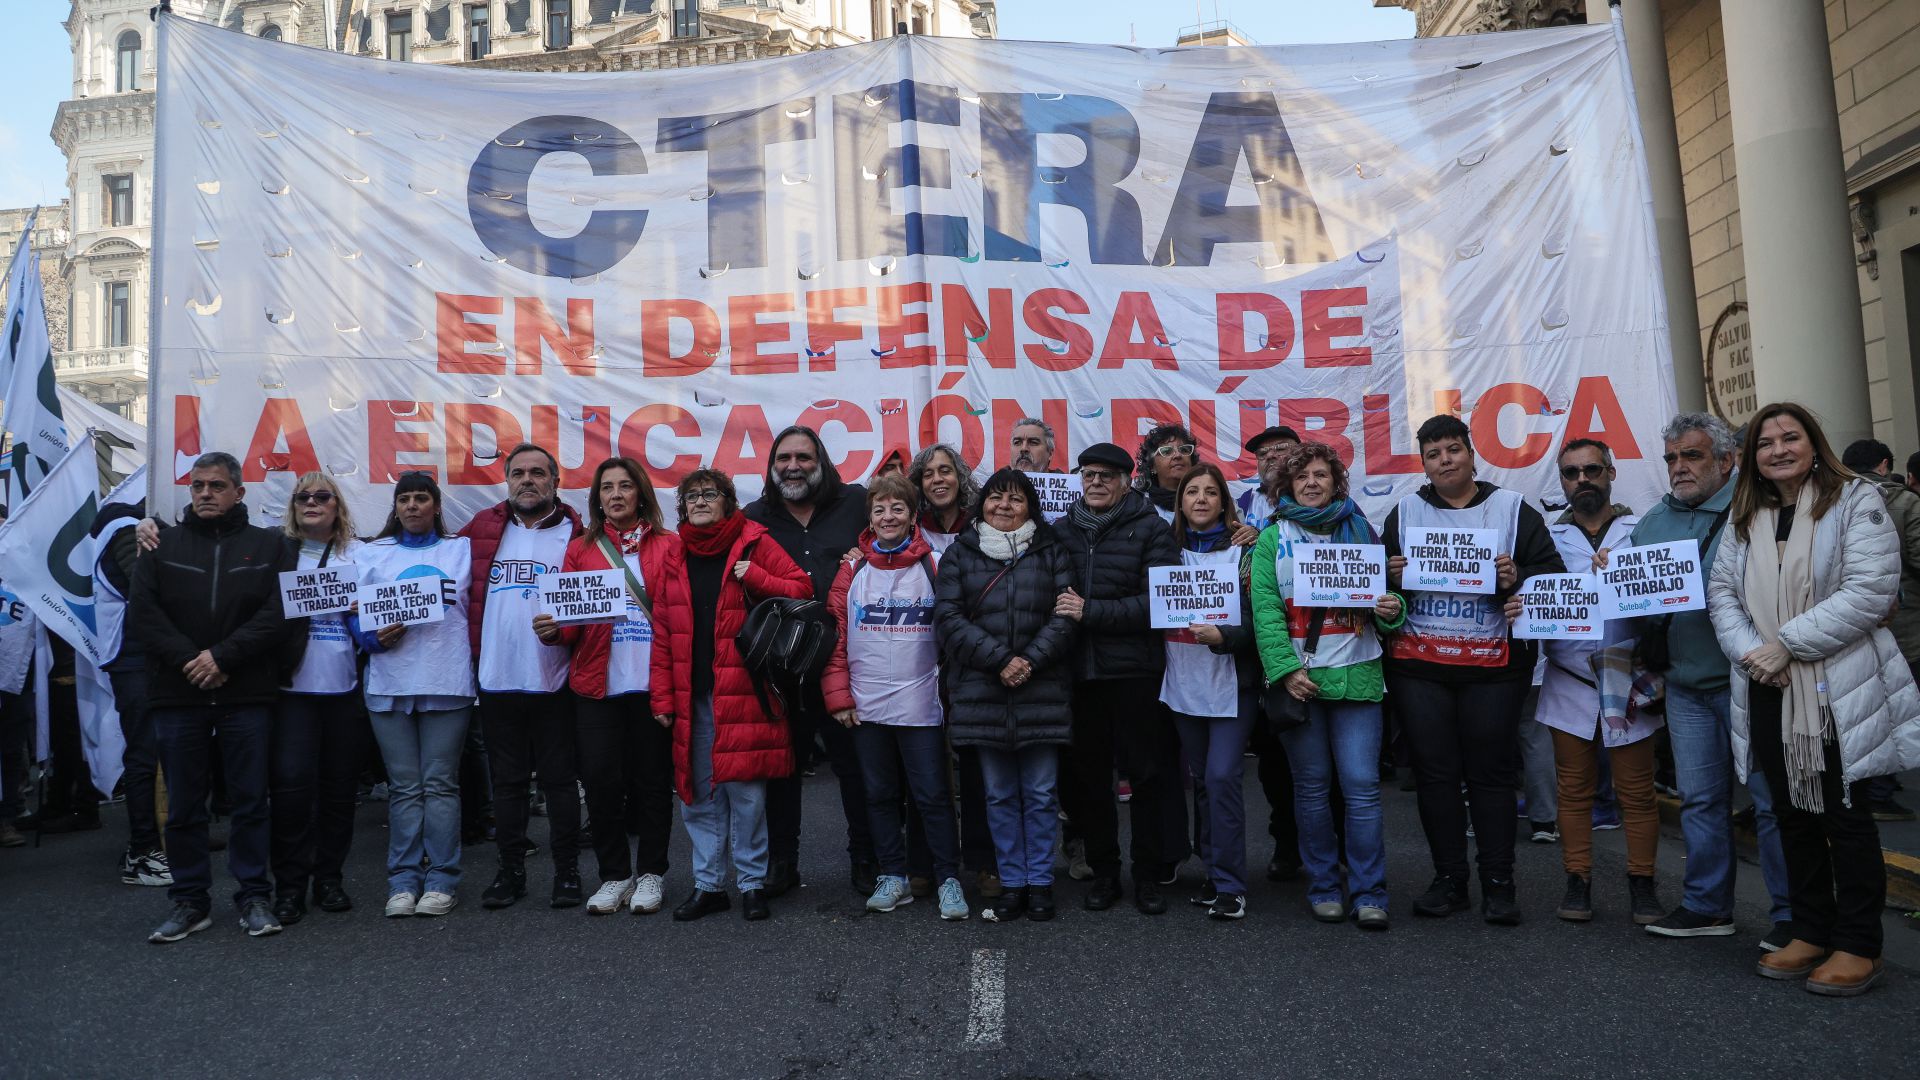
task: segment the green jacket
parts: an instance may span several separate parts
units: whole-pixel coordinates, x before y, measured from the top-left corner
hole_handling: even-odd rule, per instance
[[[1278,682],[1304,665],[1292,645],[1288,626],[1287,605],[1293,590],[1291,581],[1279,582],[1276,565],[1279,540],[1278,526],[1271,525],[1262,531],[1252,553],[1251,582],[1253,617],[1257,645],[1268,686]],[[1381,660],[1376,659],[1341,667],[1316,667],[1309,672],[1322,700],[1377,702],[1383,699],[1383,676]],[[1401,611],[1393,621],[1374,619],[1377,632],[1385,633],[1396,629],[1406,621],[1405,600],[1401,596]]]
[[[1908,490],[1900,481],[1882,477],[1868,476],[1875,483],[1886,504],[1900,542],[1902,568],[1898,606],[1889,625],[1902,654],[1911,665],[1920,659],[1920,497]]]
[[[1707,610],[1694,610],[1674,615],[1669,626],[1668,645],[1672,665],[1666,674],[1666,683],[1697,694],[1714,694],[1729,689],[1730,664],[1721,649]],[[1710,532],[1714,532],[1713,541],[1702,550],[1700,563],[1705,581],[1716,558],[1726,530],[1714,531],[1714,524],[1728,513],[1735,482],[1730,476],[1721,489],[1698,506],[1688,506],[1669,494],[1643,515],[1629,538],[1635,547],[1692,538],[1704,542]]]

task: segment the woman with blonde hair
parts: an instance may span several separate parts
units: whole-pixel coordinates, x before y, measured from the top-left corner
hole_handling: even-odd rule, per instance
[[[272,731],[270,756],[271,860],[276,892],[274,915],[285,926],[304,918],[308,891],[322,911],[344,912],[352,903],[342,884],[343,866],[352,838],[356,778],[371,744],[371,732],[360,695],[357,648],[340,613],[310,616],[302,656],[284,679]],[[285,511],[284,531],[298,546],[300,571],[355,562],[360,546],[342,490],[332,476],[316,471],[301,476],[294,485]]]

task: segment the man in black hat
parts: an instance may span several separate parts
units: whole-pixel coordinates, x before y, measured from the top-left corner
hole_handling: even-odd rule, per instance
[[[1266,428],[1246,441],[1245,449],[1256,458],[1260,487],[1243,492],[1236,501],[1242,521],[1256,529],[1263,529],[1271,522],[1275,507],[1280,497],[1287,458],[1303,442],[1295,430],[1285,424]]]
[[[1165,659],[1164,636],[1149,626],[1148,569],[1181,562],[1171,531],[1146,495],[1127,486],[1134,459],[1118,446],[1102,442],[1087,448],[1077,457],[1083,492],[1055,528],[1074,561],[1076,585],[1059,596],[1055,612],[1078,621],[1082,631],[1076,642],[1071,755],[1074,773],[1061,786],[1078,785],[1072,813],[1084,838],[1094,878],[1083,905],[1089,910],[1106,910],[1121,896],[1117,811],[1112,786],[1116,745],[1132,787],[1132,858],[1136,905],[1144,914],[1162,914],[1167,906],[1158,889],[1178,863],[1164,848],[1165,836],[1185,836],[1185,805],[1178,776],[1179,746],[1176,732],[1158,698]]]

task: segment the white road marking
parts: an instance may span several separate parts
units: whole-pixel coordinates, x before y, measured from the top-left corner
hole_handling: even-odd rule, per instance
[[[965,1045],[968,1050],[992,1050],[1004,1047],[1005,1005],[1005,965],[1006,955],[1004,950],[982,948],[973,951],[970,972],[970,989],[967,1031]]]

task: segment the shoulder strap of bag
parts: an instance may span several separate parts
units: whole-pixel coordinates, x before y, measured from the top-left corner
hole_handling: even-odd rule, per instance
[[[323,568],[327,566],[332,551],[334,547],[334,542],[330,539],[324,548],[316,568]]]
[[[624,559],[605,534],[601,532],[596,537],[596,544],[603,555],[609,562],[611,567],[617,567],[623,572],[628,589],[650,622],[654,620],[654,613],[649,594],[634,574]]]
[[[1309,615],[1310,624],[1305,640],[1303,669],[1309,669],[1321,637],[1328,608],[1310,608]]]
[[[969,605],[968,617],[970,621],[978,617],[981,604],[1002,579],[1024,556],[1027,551],[1023,551],[1011,560],[994,576]]]

